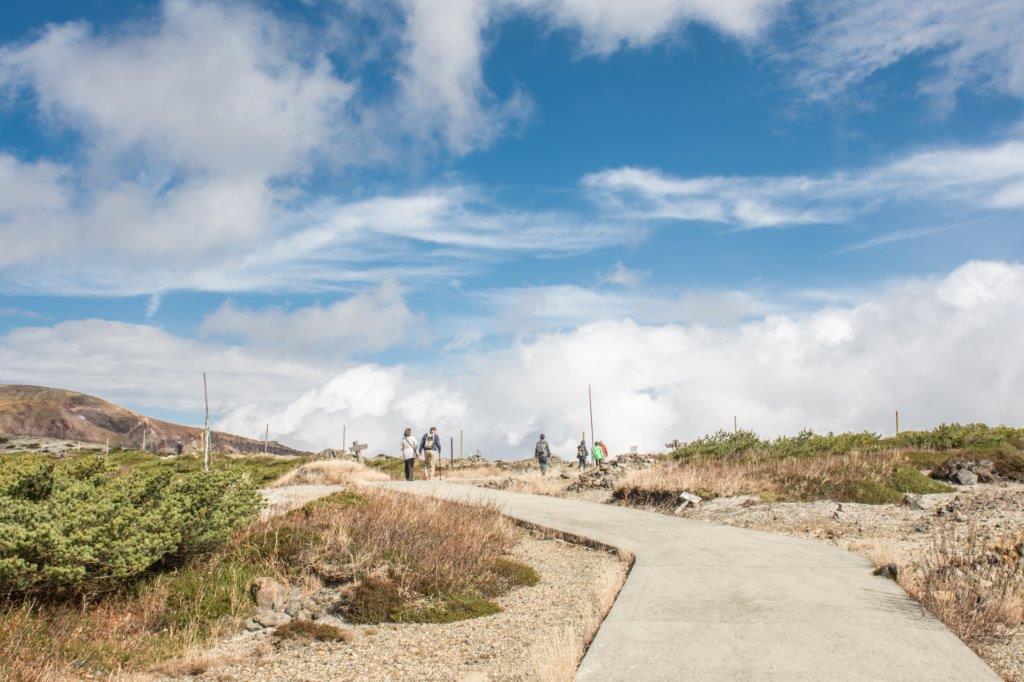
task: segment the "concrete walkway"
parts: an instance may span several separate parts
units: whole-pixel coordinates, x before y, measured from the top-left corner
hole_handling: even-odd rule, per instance
[[[383,484],[399,490],[456,499],[497,502],[510,517],[589,538],[633,552],[636,564],[577,672],[577,680],[996,680],[1000,679],[954,635],[917,605],[892,581],[871,575],[871,565],[863,558],[820,542],[722,526],[621,507],[443,483],[418,481]]]

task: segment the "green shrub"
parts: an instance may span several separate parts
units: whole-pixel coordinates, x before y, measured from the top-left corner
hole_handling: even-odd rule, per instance
[[[49,460],[29,459],[7,469],[0,478],[0,595],[38,595],[53,598],[108,592],[134,581],[159,564],[172,564],[186,557],[208,552],[226,540],[235,528],[252,520],[262,503],[250,480],[219,472],[173,476],[167,472],[122,474],[101,456],[84,456],[60,466]]]

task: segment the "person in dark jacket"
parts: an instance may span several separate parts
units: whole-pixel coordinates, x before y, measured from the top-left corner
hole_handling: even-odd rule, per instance
[[[577,456],[579,464],[578,468],[581,469],[586,468],[587,464],[587,460],[588,454],[587,448],[585,440],[581,440],[580,444],[578,445]]]
[[[542,432],[535,447],[535,457],[537,458],[540,468],[542,476],[546,475],[549,465],[551,454],[549,446],[545,438],[545,436]]]
[[[424,434],[421,440],[420,448],[424,461],[425,476],[427,480],[431,480],[434,476],[436,463],[440,455],[440,441],[436,427],[431,427],[428,433]]]

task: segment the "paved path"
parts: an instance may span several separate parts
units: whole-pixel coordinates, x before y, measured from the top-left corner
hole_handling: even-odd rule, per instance
[[[891,581],[871,575],[871,564],[857,555],[815,541],[763,533],[614,506],[435,482],[383,484],[401,490],[444,497],[498,502],[509,516],[632,551],[637,563],[577,672],[577,680],[994,680],[1000,679],[970,650]]]

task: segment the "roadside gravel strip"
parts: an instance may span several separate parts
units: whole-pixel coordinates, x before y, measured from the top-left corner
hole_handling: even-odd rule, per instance
[[[243,632],[189,658],[197,665],[185,666],[184,675],[144,676],[140,679],[187,679],[222,682],[229,680],[272,682],[355,680],[425,680],[479,682],[503,680],[570,680],[581,650],[583,638],[600,622],[629,565],[614,552],[590,548],[518,529],[519,542],[510,555],[537,570],[541,581],[535,586],[518,588],[496,600],[503,610],[494,615],[447,624],[387,624],[375,626],[351,625],[329,616],[320,621],[338,626],[355,635],[351,642],[281,641],[267,629],[256,633]],[[279,514],[348,487],[337,485],[298,485],[262,490],[268,504],[267,515]]]
[[[383,483],[392,489],[464,500],[497,502],[509,516],[618,547],[636,555],[633,569],[577,672],[576,680],[677,680],[681,679],[778,680],[809,679],[848,680],[991,680],[1000,679],[967,646],[911,599],[893,581],[871,575],[872,565],[864,558],[812,540],[770,534],[614,506],[435,482]]]

